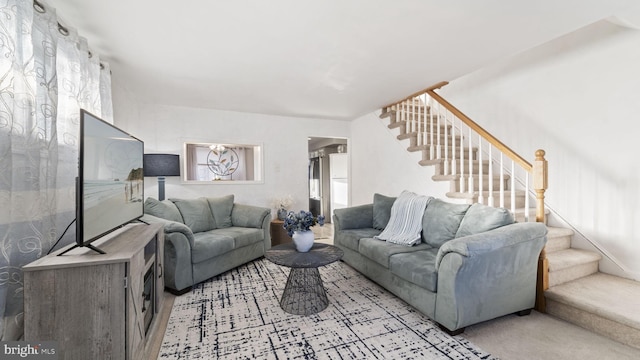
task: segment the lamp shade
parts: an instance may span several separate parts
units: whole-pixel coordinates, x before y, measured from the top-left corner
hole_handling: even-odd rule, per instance
[[[143,161],[143,166],[144,176],[180,176],[180,166],[179,155],[171,154],[144,154]]]

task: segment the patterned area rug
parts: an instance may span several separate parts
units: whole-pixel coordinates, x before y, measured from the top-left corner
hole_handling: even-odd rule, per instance
[[[319,269],[331,304],[323,311],[310,317],[287,314],[279,307],[279,300],[284,288],[289,270],[263,259],[259,259],[197,285],[191,292],[176,298],[159,354],[159,359],[496,359],[459,336],[452,337],[440,330],[432,321],[404,302],[369,280],[344,263],[337,262]]]

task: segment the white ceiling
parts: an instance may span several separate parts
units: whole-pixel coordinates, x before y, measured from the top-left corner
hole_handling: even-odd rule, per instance
[[[137,101],[172,105],[280,115],[350,120],[441,81],[449,81],[480,68],[498,59],[523,51],[601,19],[624,12],[631,0],[314,0],[45,0],[58,11],[64,25],[78,28],[79,33],[88,39],[91,49],[110,64],[114,80],[133,94]]]

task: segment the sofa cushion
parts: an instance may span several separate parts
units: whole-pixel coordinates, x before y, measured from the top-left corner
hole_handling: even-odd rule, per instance
[[[168,200],[161,201],[150,197],[145,200],[144,205],[144,213],[160,218],[167,220],[183,223],[183,219],[178,209],[174,203]]]
[[[510,211],[504,208],[498,208],[476,203],[470,206],[462,220],[455,236],[457,238],[492,230],[496,228],[514,223],[514,219]]]
[[[363,228],[359,229],[351,229],[343,230],[334,234],[334,243],[345,247],[355,251],[359,251],[359,243],[360,239],[365,238],[370,238],[380,233],[380,230],[375,229],[371,228]]]
[[[234,195],[228,195],[223,197],[213,198],[207,198],[207,201],[214,219],[216,228],[226,228],[232,226],[231,214],[233,209],[234,203]]]
[[[392,255],[402,253],[412,252],[431,248],[430,245],[422,243],[411,247],[378,240],[373,238],[361,238],[359,244],[359,249],[360,254],[376,262],[386,268],[389,268],[389,259]]]
[[[387,225],[390,218],[391,213],[391,209],[397,197],[390,197],[375,193],[373,199],[373,229],[383,230]]]
[[[455,204],[446,202],[439,199],[434,199],[428,204],[423,217],[423,230],[422,237],[424,242],[434,247],[439,247],[448,240],[455,238],[457,232],[461,222],[466,212],[470,205],[466,204]]]
[[[357,206],[338,209],[335,209],[333,217],[334,225],[338,231],[348,229],[373,228],[373,204],[365,204]]]
[[[437,281],[438,273],[435,267],[436,258],[438,251],[437,247],[429,249],[407,253],[395,254],[390,257],[389,266],[390,271],[395,275],[409,282],[433,292],[437,292]]]
[[[271,210],[267,208],[241,204],[234,204],[231,215],[233,226],[241,227],[256,228],[262,228],[264,222],[267,217],[271,220]]]
[[[228,235],[215,233],[211,230],[206,232],[194,233],[194,245],[191,251],[192,263],[198,263],[229,252],[234,249],[234,238]]]
[[[264,233],[262,229],[253,228],[235,227],[227,227],[229,228],[216,229],[209,232],[216,235],[220,235],[232,237],[234,240],[234,248],[239,248],[248,245],[260,242],[264,240]]]
[[[184,221],[184,224],[188,226],[194,233],[215,229],[215,225],[211,211],[205,198],[198,198],[196,199],[170,199],[177,207]]]

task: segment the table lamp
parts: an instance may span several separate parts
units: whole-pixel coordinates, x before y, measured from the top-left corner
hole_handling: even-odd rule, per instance
[[[165,176],[180,176],[180,166],[179,155],[171,154],[144,154],[143,161],[143,166],[144,176],[157,176],[158,184],[158,200],[162,201],[165,197]]]

